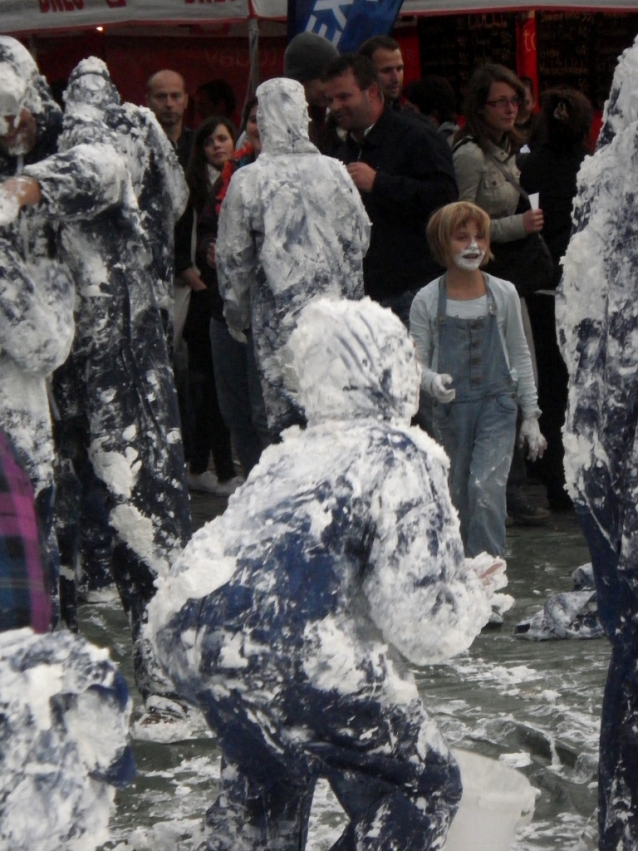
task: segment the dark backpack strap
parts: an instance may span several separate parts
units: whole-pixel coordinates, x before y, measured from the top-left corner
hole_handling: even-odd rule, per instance
[[[452,153],[454,153],[463,146],[468,143],[473,142],[477,144],[476,140],[472,135],[468,135],[458,140],[453,146],[452,149]]]

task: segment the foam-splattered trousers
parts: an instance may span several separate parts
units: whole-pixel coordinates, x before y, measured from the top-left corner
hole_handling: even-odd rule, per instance
[[[591,554],[596,584],[599,616],[612,645],[612,650],[603,702],[599,757],[599,851],[635,851],[638,845],[638,636],[635,626],[638,609],[632,578],[629,571],[619,570],[620,535],[618,506],[614,493],[610,488],[602,505],[602,513],[597,516],[582,506],[576,506]]]
[[[433,424],[435,436],[450,458],[449,484],[452,500],[459,514],[462,537],[467,557],[474,557],[485,551],[495,556],[504,554],[505,547],[506,487],[514,447],[518,406],[512,381],[498,330],[495,302],[491,290],[487,289],[488,315],[479,319],[469,320],[446,315],[447,297],[445,287],[440,285],[437,323],[439,336],[439,372],[452,375],[456,396],[451,403],[435,402],[433,413]]]
[[[314,787],[319,776],[327,779],[350,820],[332,851],[393,851],[397,849],[426,851],[441,848],[461,796],[460,776],[456,763],[418,700],[404,707],[388,707],[375,700],[362,700],[297,684],[284,695],[286,741],[277,733],[282,727],[269,721],[263,712],[233,690],[214,702],[199,697],[211,727],[216,731],[224,756],[220,795],[207,814],[209,851],[301,851],[305,846]],[[436,747],[429,747],[434,734]]]

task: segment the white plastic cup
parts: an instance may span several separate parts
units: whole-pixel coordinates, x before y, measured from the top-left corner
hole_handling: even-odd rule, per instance
[[[530,822],[533,815],[537,792],[524,775],[498,761],[465,750],[453,750],[454,755],[459,765],[463,787],[463,794],[459,809],[450,829],[443,851],[510,851],[518,828]]]

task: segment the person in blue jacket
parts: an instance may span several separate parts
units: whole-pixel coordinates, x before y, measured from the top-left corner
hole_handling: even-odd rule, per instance
[[[418,665],[440,661],[467,647],[490,616],[490,592],[502,577],[503,563],[488,557],[467,563],[446,482],[447,460],[439,446],[409,422],[417,407],[420,376],[414,348],[397,316],[366,298],[361,302],[318,298],[303,309],[285,350],[286,385],[307,418],[308,427],[285,430],[282,443],[268,447],[242,487],[231,497],[226,513],[196,533],[150,605],[148,636],[180,695],[200,706],[216,735],[224,757],[220,795],[207,814],[209,850],[304,848],[314,784],[318,777],[327,777],[350,820],[335,848],[439,849],[461,797],[460,773],[445,741],[427,714],[401,654]]]

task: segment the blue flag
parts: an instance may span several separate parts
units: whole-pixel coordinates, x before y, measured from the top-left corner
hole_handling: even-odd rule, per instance
[[[402,4],[402,0],[288,0],[288,40],[301,32],[312,32],[328,40],[342,53],[356,51],[363,42],[372,36],[389,34],[393,26]]]

